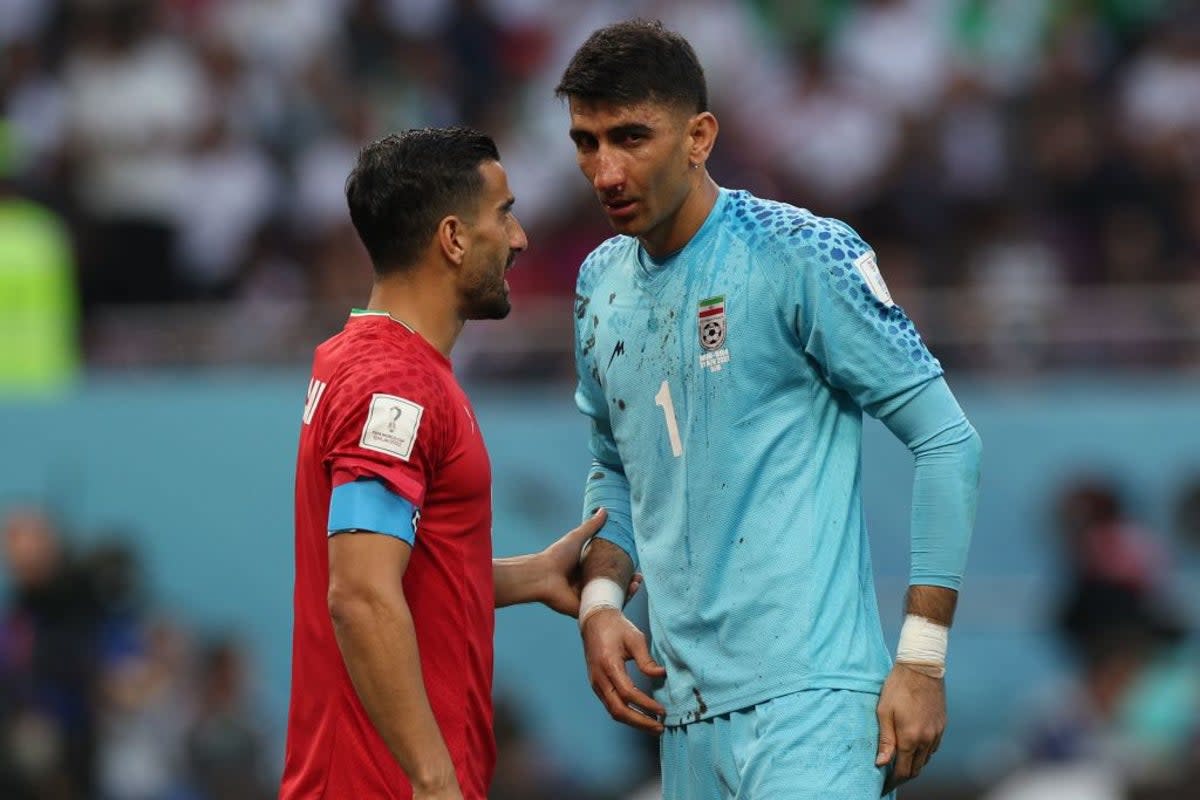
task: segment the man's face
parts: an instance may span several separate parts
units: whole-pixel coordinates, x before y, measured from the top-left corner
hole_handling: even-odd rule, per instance
[[[670,229],[690,189],[687,133],[691,118],[678,108],[649,101],[628,105],[618,105],[607,102],[588,102],[573,97],[570,101],[571,137],[576,147],[577,163],[596,193],[614,229],[619,233],[641,238],[655,239],[655,233]]]
[[[464,259],[460,288],[461,316],[465,319],[502,319],[510,312],[509,287],[504,277],[517,255],[528,246],[525,232],[513,213],[514,198],[510,192],[505,171],[498,162],[488,161],[479,166],[484,182],[474,217],[469,221],[470,243]]]
[[[19,509],[9,513],[0,526],[2,532],[3,558],[12,582],[16,586],[26,588],[41,586],[54,577],[62,566],[62,552],[57,533],[49,519],[40,512],[33,509]]]

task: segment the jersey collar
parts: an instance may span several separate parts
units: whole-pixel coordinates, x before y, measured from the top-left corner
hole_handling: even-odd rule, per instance
[[[417,333],[414,329],[406,323],[399,319],[394,317],[387,312],[383,311],[353,308],[350,313],[350,319],[365,317],[381,317],[389,319],[405,328],[412,333]]]
[[[703,245],[715,232],[723,215],[729,191],[719,187],[718,195],[703,224],[682,248],[660,259],[653,258],[638,241],[637,246],[637,258],[640,271],[644,277],[653,277],[663,273],[670,266],[688,253]]]
[[[433,355],[448,368],[452,368],[452,360],[440,351],[422,335],[403,321],[384,311],[355,308],[351,310],[348,322],[360,319],[382,319],[395,323],[411,334]]]

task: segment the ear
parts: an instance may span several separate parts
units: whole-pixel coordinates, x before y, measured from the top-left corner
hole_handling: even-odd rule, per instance
[[[441,219],[437,226],[435,238],[439,248],[445,258],[455,265],[461,265],[465,257],[468,233],[467,227],[461,218],[453,215],[449,215]]]
[[[690,163],[698,166],[706,162],[716,141],[719,127],[716,117],[710,112],[706,111],[693,116],[689,121],[687,135],[688,158]]]

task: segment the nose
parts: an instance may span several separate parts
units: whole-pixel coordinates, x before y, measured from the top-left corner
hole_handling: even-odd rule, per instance
[[[619,160],[614,153],[602,149],[596,156],[596,167],[593,177],[593,183],[595,190],[599,193],[610,193],[620,188],[624,183],[624,172]]]
[[[513,220],[514,224],[513,230],[510,235],[510,249],[514,252],[523,252],[527,247],[528,243],[527,236],[520,222],[514,216]]]

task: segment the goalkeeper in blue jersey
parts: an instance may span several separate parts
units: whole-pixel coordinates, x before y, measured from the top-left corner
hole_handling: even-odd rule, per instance
[[[575,54],[556,91],[567,100],[578,161],[618,235],[593,250],[580,269],[576,306],[577,404],[593,425],[585,507],[607,507],[609,521],[585,551],[580,624],[592,687],[615,719],[661,735],[665,800],[872,800],[918,774],[938,747],[946,719],[943,681],[947,636],[966,559],[976,502],[981,444],[909,319],[890,297],[871,250],[848,225],[786,204],[719,187],[705,169],[719,126],[708,110],[704,74],[688,42],[655,22],[633,21],[597,30]],[[862,411],[881,420],[915,454],[910,585],[894,667],[876,605],[861,495]],[[644,574],[653,648],[620,611],[635,567]],[[655,681],[652,697],[636,688],[625,669],[630,659]]]

